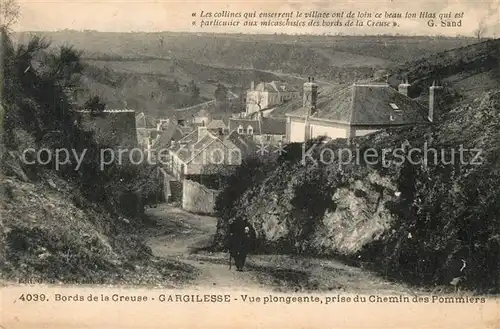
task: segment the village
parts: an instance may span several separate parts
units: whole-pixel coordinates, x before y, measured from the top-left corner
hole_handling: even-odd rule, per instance
[[[162,327],[187,328],[203,327],[302,328],[349,327],[434,327],[497,327],[500,286],[500,156],[500,50],[498,6],[491,1],[468,3],[338,2],[269,4],[265,2],[223,3],[109,2],[42,2],[7,0],[0,4],[0,75],[6,76],[0,89],[0,278],[4,300],[0,327],[66,327],[77,320],[86,328]],[[359,312],[359,307],[375,304],[379,312]],[[79,306],[84,316],[76,320],[74,308]]]
[[[216,197],[221,189],[220,176],[228,175],[247,158],[285,152],[285,146],[290,143],[302,143],[312,138],[324,136],[328,139],[344,138],[349,140],[358,136],[363,136],[386,128],[413,125],[424,125],[433,123],[436,117],[439,92],[443,89],[434,82],[429,88],[428,105],[410,97],[411,84],[406,78],[395,88],[385,82],[359,82],[323,94],[313,77],[309,77],[300,89],[286,82],[278,81],[251,83],[245,94],[244,111],[227,115],[213,113],[214,100],[187,108],[176,110],[174,115],[165,118],[151,117],[142,112],[138,113],[132,110],[106,110],[107,117],[93,120],[92,126],[108,133],[114,128],[115,145],[132,146],[141,149],[150,157],[148,161],[161,164],[159,169],[163,180],[163,190],[157,202],[179,202],[183,209],[197,213],[213,214]],[[286,105],[288,110],[283,114],[282,105]]]

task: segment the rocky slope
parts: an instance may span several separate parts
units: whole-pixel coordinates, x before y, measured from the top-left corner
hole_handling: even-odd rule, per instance
[[[39,38],[30,39],[27,44],[15,45],[6,29],[0,28],[0,38],[3,54],[2,71],[8,77],[2,87],[3,94],[0,114],[3,129],[0,144],[0,276],[7,281],[28,280],[38,282],[88,283],[137,283],[173,285],[191,277],[193,271],[174,262],[161,262],[155,259],[137,236],[137,231],[145,222],[143,205],[159,186],[150,182],[154,167],[113,163],[108,168],[99,168],[99,153],[108,146],[96,142],[94,133],[83,130],[68,95],[68,91],[79,87],[83,66],[78,53],[69,46],[62,47],[55,53],[47,53],[48,43]],[[57,161],[57,155],[61,150],[82,155],[80,165],[66,157],[65,161]],[[43,152],[31,153],[29,149]]]
[[[453,282],[475,290],[498,291],[498,282],[500,239],[500,190],[498,186],[500,181],[500,92],[490,90],[475,98],[465,97],[453,99],[453,92],[447,93],[447,106],[438,123],[432,126],[388,130],[359,138],[351,145],[340,139],[324,143],[319,139],[306,142],[305,151],[316,145],[312,157],[317,160],[322,155],[334,154],[334,158],[316,164],[308,159],[303,163],[303,152],[300,145],[291,144],[285,155],[277,159],[261,159],[259,163],[245,166],[238,171],[239,177],[233,177],[217,202],[220,218],[216,243],[223,247],[227,222],[246,218],[256,227],[262,250],[271,249],[283,252],[304,253],[344,257],[372,267],[385,275],[419,285],[447,285]],[[368,164],[364,161],[349,161],[347,151],[363,153],[367,148],[374,148],[380,156],[383,150],[388,151],[385,163]],[[421,152],[410,156],[411,149],[417,149]]]
[[[60,178],[56,174],[46,171],[35,181],[27,179],[21,168],[17,167],[15,171],[11,170],[0,176],[0,251],[0,273],[3,280],[12,281],[53,282],[98,284],[113,283],[145,284],[175,287],[195,276],[192,268],[175,262],[161,261],[152,256],[150,249],[144,245],[137,232],[144,224],[136,218],[114,217],[101,205],[88,202],[79,192],[78,187]]]

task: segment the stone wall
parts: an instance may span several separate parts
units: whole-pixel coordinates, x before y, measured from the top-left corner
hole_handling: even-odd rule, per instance
[[[182,208],[186,210],[194,213],[213,214],[214,212],[215,201],[219,191],[210,189],[194,181],[185,179],[183,182],[183,189]]]

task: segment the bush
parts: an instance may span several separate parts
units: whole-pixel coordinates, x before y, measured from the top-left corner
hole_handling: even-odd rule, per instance
[[[264,163],[259,159],[245,163],[229,181],[218,202],[220,217],[216,241],[221,243],[229,221],[247,218],[255,227],[262,247],[273,252],[313,253],[319,255],[339,255],[363,262],[384,275],[421,286],[447,285],[458,277],[462,286],[482,292],[499,292],[500,248],[500,187],[500,156],[500,130],[500,92],[492,92],[469,104],[459,104],[451,111],[445,111],[440,124],[428,127],[412,127],[383,131],[356,139],[350,146],[343,140],[335,140],[324,143],[319,139],[307,141],[306,150],[315,145],[316,158],[323,148],[355,147],[362,150],[372,146],[378,150],[399,148],[407,142],[406,157],[410,148],[431,149],[446,150],[444,161],[450,161],[450,149],[482,150],[483,163],[471,164],[478,152],[464,152],[461,159],[457,154],[454,161],[446,163],[442,161],[415,164],[405,161],[402,166],[369,165],[365,163],[339,166],[340,158],[330,163],[311,166],[301,164],[301,148],[299,144],[288,145],[289,152],[272,162]]]

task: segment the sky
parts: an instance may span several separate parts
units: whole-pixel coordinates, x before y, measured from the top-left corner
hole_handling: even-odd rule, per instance
[[[487,28],[485,36],[499,37],[500,33],[500,0],[422,0],[362,0],[358,1],[350,0],[297,1],[257,0],[224,1],[202,0],[173,1],[133,0],[85,0],[18,0],[21,11],[21,16],[18,22],[13,28],[19,31],[52,31],[68,29],[77,30],[92,30],[112,32],[128,32],[137,31],[150,32],[167,31],[239,33],[315,33],[376,34],[380,33],[414,35],[434,35],[438,34],[450,36],[463,35],[472,35],[482,21]],[[315,10],[321,12],[362,11],[386,13],[404,12],[414,12],[418,14],[423,11],[439,13],[463,13],[462,27],[428,27],[426,19],[409,19],[397,20],[397,26],[388,28],[358,27],[316,27],[288,28],[234,27],[201,27],[201,11],[214,13],[223,11],[249,13],[256,12],[307,12]],[[394,19],[386,19],[392,23]],[[435,21],[439,23],[439,16]],[[196,12],[196,17],[191,16]]]

